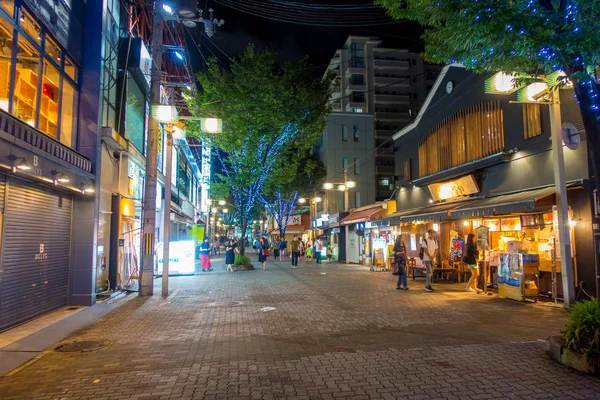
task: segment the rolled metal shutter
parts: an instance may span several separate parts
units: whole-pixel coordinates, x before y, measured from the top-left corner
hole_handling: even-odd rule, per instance
[[[0,212],[3,212],[4,210],[5,194],[5,176],[1,174],[0,175]],[[0,243],[0,247],[1,249],[1,245]]]
[[[0,330],[31,319],[67,304],[69,276],[72,207],[72,200],[70,196],[9,178],[6,189],[6,203],[4,215],[4,233],[2,251],[2,267],[0,271]]]

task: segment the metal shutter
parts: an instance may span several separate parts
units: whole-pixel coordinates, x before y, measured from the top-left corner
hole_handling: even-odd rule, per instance
[[[0,175],[0,212],[2,212],[4,211],[5,191],[5,176],[1,174]]]
[[[49,189],[38,188],[30,184],[9,178],[7,182],[6,195],[6,204],[4,216],[4,233],[2,251],[2,263],[0,271],[0,331],[53,310],[67,304],[69,273],[71,232],[72,198],[64,194],[54,193]]]

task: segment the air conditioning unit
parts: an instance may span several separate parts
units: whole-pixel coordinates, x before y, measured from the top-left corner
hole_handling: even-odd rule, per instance
[[[178,11],[180,16],[186,18],[196,18],[198,14],[198,7],[197,0],[178,0]]]

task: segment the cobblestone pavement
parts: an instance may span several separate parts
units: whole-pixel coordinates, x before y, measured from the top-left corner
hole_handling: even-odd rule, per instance
[[[342,398],[365,399],[505,399],[600,399],[600,380],[574,372],[551,361],[545,352],[547,338],[563,327],[565,314],[562,309],[542,304],[523,304],[499,298],[463,292],[463,284],[437,284],[435,293],[423,292],[423,280],[409,281],[410,291],[395,291],[395,277],[385,273],[368,272],[364,267],[307,264],[295,269],[288,263],[269,263],[268,270],[227,273],[222,265],[211,273],[170,279],[170,297],[134,298],[97,323],[62,342],[101,341],[103,346],[87,352],[63,353],[50,349],[24,367],[0,379],[0,399],[327,399]],[[160,294],[160,280],[156,280],[156,292]],[[276,307],[270,311],[260,311],[264,307]]]

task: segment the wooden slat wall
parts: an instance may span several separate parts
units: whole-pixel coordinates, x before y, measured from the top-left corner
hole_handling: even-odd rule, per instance
[[[529,139],[538,136],[542,134],[541,118],[540,113],[540,104],[523,104],[523,115],[524,135],[525,139]]]
[[[498,153],[503,150],[504,143],[503,114],[500,101],[493,101],[471,106],[448,117],[441,122],[422,139],[419,146],[419,177],[426,176]],[[531,111],[531,115],[535,118],[535,111]],[[537,117],[539,121],[539,108]]]

